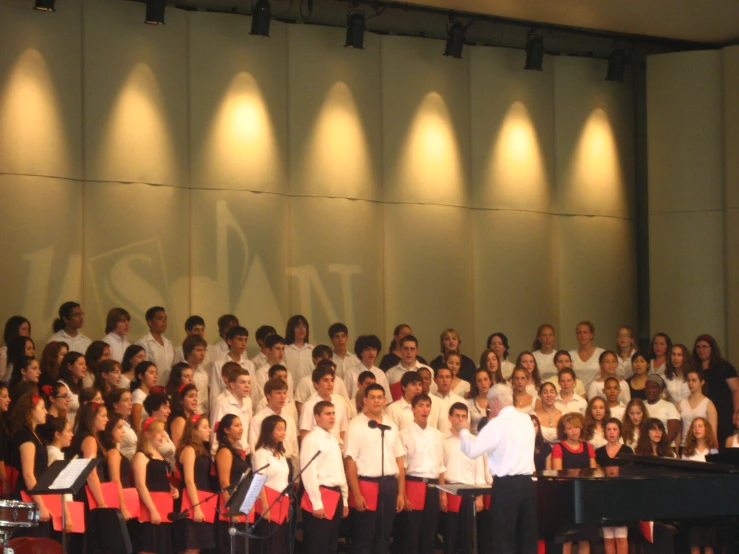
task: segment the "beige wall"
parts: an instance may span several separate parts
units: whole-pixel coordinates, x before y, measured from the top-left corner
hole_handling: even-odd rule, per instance
[[[650,292],[651,323],[653,332],[667,332],[675,342],[683,342],[691,347],[696,336],[701,333],[712,333],[722,348],[726,346],[726,251],[724,170],[724,124],[722,80],[723,53],[719,50],[653,56],[648,59],[648,114]]]
[[[4,265],[0,277],[0,320],[19,312],[33,320],[35,337],[45,340],[57,306],[66,299],[81,299],[87,314],[86,333],[99,337],[107,308],[120,304],[134,313],[133,337],[143,333],[142,313],[156,302],[167,306],[174,340],[183,338],[182,322],[190,312],[205,316],[213,340],[217,315],[234,311],[252,331],[263,322],[282,328],[289,314],[301,312],[311,320],[313,343],[327,342],[326,329],[334,320],[346,321],[353,335],[377,332],[386,342],[393,326],[402,321],[412,324],[425,356],[436,356],[439,332],[449,325],[462,331],[465,352],[476,358],[490,332],[507,332],[514,354],[530,346],[536,326],[545,321],[556,324],[562,347],[573,348],[575,322],[592,318],[602,346],[611,346],[618,325],[636,322],[633,193],[633,112],[631,86],[604,82],[605,61],[571,57],[546,57],[543,72],[525,72],[523,51],[466,46],[463,60],[445,59],[441,41],[367,34],[363,51],[343,49],[343,29],[272,22],[271,39],[248,36],[249,17],[167,10],[165,27],[143,26],[143,4],[64,1],[54,14],[35,12],[23,1],[0,0],[0,246]]]

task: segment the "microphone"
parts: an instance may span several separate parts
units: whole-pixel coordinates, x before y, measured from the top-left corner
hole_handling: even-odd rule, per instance
[[[241,531],[234,527],[230,527],[228,530],[228,534],[232,537],[241,536],[250,536],[250,532],[248,531]]]
[[[374,429],[378,429],[382,431],[387,431],[392,430],[390,426],[379,423],[377,421],[373,420],[369,420],[368,424],[369,428]]]
[[[185,512],[173,512],[168,514],[167,517],[171,522],[175,522],[181,520],[186,519],[189,515],[187,511],[183,511]]]

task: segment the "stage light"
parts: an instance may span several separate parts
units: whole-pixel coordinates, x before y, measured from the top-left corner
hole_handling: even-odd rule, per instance
[[[165,25],[165,0],[146,0],[146,4],[145,23],[152,25]]]
[[[363,13],[359,12],[349,12],[347,19],[347,26],[345,47],[352,48],[363,49],[363,39],[365,27],[365,18]]]
[[[254,6],[252,14],[251,35],[255,35],[269,37],[269,33],[271,17],[271,8],[269,0],[258,0]]]
[[[34,10],[42,11],[55,11],[55,0],[35,0]]]
[[[543,38],[541,36],[530,34],[527,38],[525,70],[532,70],[541,71],[543,62],[544,48]]]
[[[606,81],[613,81],[621,83],[623,82],[626,66],[626,56],[623,50],[614,50],[610,55],[608,61],[608,67]]]
[[[443,56],[450,56],[454,58],[461,59],[462,57],[462,53],[465,41],[465,28],[461,22],[457,21],[451,21],[448,27],[448,36]]]

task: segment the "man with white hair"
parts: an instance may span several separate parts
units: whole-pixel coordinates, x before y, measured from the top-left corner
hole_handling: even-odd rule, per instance
[[[537,519],[534,483],[531,476],[535,473],[534,459],[535,431],[529,415],[518,412],[513,405],[513,392],[507,384],[496,384],[488,392],[488,405],[491,420],[481,430],[476,440],[469,432],[469,421],[462,421],[457,424],[460,431],[460,446],[463,453],[472,459],[487,453],[489,472],[494,476],[490,514],[493,538],[499,547],[496,551],[502,554],[535,554],[537,550]]]

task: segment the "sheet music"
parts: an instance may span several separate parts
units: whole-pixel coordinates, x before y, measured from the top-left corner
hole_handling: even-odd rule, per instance
[[[49,488],[52,489],[69,489],[93,460],[82,458],[70,461],[66,467],[61,471]]]
[[[247,514],[251,511],[267,479],[266,475],[255,473],[246,495],[239,509],[240,513]]]

